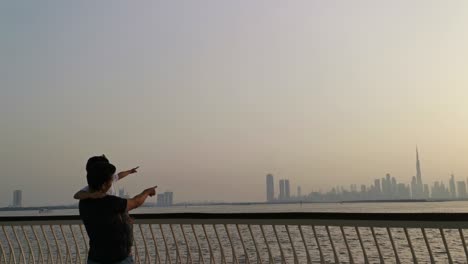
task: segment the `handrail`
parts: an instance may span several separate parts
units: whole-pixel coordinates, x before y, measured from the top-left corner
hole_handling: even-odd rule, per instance
[[[269,224],[278,225],[302,224],[331,226],[332,225],[340,226],[387,227],[428,228],[468,228],[468,213],[355,213],[317,212],[293,212],[289,213],[175,213],[153,214],[131,214],[137,224],[162,224],[166,223],[179,224],[264,224],[266,220]],[[6,216],[0,217],[0,226],[5,225],[12,225],[31,224],[40,225],[67,224],[81,224],[81,218],[77,215],[51,215],[47,216]]]

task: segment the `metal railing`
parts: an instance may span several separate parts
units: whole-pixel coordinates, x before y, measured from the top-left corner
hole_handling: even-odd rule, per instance
[[[180,213],[176,214],[145,214],[131,215],[135,218],[134,229],[134,244],[133,253],[136,263],[306,263],[468,263],[468,254],[464,230],[468,228],[468,214],[464,213],[387,213],[253,213],[225,214]],[[86,263],[88,247],[88,236],[78,216],[38,216],[36,217],[0,217],[0,263]]]

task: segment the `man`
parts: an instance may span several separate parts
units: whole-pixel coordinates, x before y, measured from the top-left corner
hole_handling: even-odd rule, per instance
[[[103,198],[80,200],[79,205],[80,216],[84,224],[90,240],[88,258],[88,264],[129,264],[133,263],[133,259],[131,255],[131,250],[133,239],[132,225],[127,212],[134,209],[142,205],[148,196],[154,196],[156,186],[145,190],[140,194],[131,199],[124,199],[110,195],[105,195],[112,185],[113,176],[116,170],[115,166],[107,162],[98,162],[92,166],[88,172],[87,177],[90,193],[103,193]]]

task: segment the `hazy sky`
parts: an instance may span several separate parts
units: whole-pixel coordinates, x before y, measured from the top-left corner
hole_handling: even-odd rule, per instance
[[[468,2],[428,0],[358,1],[118,1],[3,1],[0,5],[0,168],[1,172],[0,207],[11,203],[13,189],[23,189],[24,205],[73,203],[72,194],[86,183],[84,164],[91,155],[105,153],[120,170],[141,166],[140,174],[118,184],[134,194],[147,186],[158,184],[160,191],[174,190],[176,200],[265,201],[265,174],[274,173],[276,182],[279,178],[290,178],[293,190],[300,184],[304,192],[329,188],[337,184],[368,183],[388,172],[407,184],[415,173],[415,145],[419,145],[424,181],[446,180],[453,170],[457,179],[467,179],[468,172]]]

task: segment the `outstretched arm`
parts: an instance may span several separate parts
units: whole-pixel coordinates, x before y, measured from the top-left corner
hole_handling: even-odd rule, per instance
[[[140,167],[135,167],[135,168],[125,171],[119,172],[118,174],[118,178],[119,180],[131,174],[137,173],[137,171],[139,168]]]
[[[137,208],[143,204],[148,197],[149,196],[153,196],[156,194],[156,190],[157,186],[154,186],[143,191],[143,192],[136,196],[132,198],[127,200],[127,211],[129,211]]]
[[[89,192],[89,188],[85,187],[77,192],[73,197],[73,198],[78,200],[89,199],[103,198],[106,194],[99,192]]]

